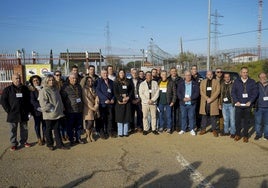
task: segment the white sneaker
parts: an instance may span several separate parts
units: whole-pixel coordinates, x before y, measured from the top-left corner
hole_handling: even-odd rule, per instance
[[[194,130],[191,130],[190,133],[192,136],[196,136],[196,134]]]
[[[186,132],[182,130],[177,134],[181,135],[185,133]]]

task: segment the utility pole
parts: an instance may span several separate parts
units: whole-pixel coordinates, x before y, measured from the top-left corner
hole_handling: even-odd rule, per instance
[[[207,52],[207,72],[210,68],[210,34],[211,30],[210,32],[211,22],[211,0],[208,0],[208,37]]]
[[[258,20],[258,57],[260,61],[261,58],[261,46],[262,30],[262,8],[263,0],[259,0],[259,5]]]

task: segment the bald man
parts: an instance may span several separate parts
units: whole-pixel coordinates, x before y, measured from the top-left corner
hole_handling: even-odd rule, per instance
[[[9,123],[10,127],[10,138],[11,146],[10,150],[13,151],[17,150],[17,148],[20,142],[20,146],[25,147],[30,147],[30,143],[27,143],[28,137],[28,127],[27,123],[29,119],[30,107],[31,107],[30,100],[30,93],[27,87],[21,84],[21,76],[18,74],[13,74],[12,77],[12,84],[4,89],[2,95],[1,99],[1,103],[3,108],[7,113],[7,122]],[[18,144],[17,137],[17,133],[18,125],[20,128],[20,139]]]
[[[219,97],[220,91],[220,83],[215,79],[213,79],[213,72],[211,71],[207,71],[205,80],[201,81],[200,87],[200,91],[201,99],[200,108],[199,112],[202,116],[201,126],[201,130],[199,134],[202,135],[206,133],[206,128],[209,123],[211,123],[212,127],[213,135],[216,137],[218,137],[217,125],[216,120],[217,122],[217,118],[216,118],[219,114],[218,95]]]

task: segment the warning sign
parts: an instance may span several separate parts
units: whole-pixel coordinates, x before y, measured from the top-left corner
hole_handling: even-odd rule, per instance
[[[26,80],[29,80],[31,76],[35,75],[39,75],[41,77],[45,77],[46,73],[50,72],[51,71],[51,67],[50,64],[26,64],[25,66],[26,76]]]

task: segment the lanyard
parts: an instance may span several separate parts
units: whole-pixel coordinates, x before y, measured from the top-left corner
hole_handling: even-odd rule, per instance
[[[75,85],[71,85],[72,90],[75,92],[76,97],[79,97],[78,93],[79,95],[78,90],[78,89],[79,88],[75,87]]]
[[[260,84],[259,82],[262,92],[263,90],[264,96],[268,96],[268,90],[267,89],[268,87],[265,86],[268,86],[268,85],[264,86],[261,82]]]
[[[243,83],[244,92],[242,93],[247,93],[247,91],[246,82],[243,82]]]

